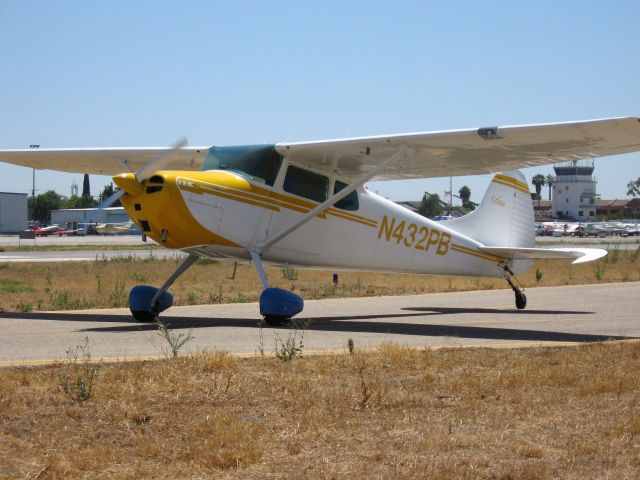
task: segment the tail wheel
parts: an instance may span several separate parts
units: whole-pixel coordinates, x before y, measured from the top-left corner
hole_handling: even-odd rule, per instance
[[[515,301],[517,309],[521,310],[525,308],[526,306],[527,300],[525,294],[521,292],[516,292],[515,297]]]

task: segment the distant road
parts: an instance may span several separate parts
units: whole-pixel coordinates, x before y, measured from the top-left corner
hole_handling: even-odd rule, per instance
[[[528,305],[525,311],[514,310],[512,290],[479,291],[421,295],[307,301],[300,320],[308,325],[296,334],[303,335],[304,351],[321,350],[345,350],[348,340],[352,339],[357,347],[374,347],[388,341],[415,347],[466,346],[506,346],[555,345],[601,341],[609,338],[622,339],[640,338],[640,321],[638,317],[640,282],[628,283],[536,288],[527,289]],[[141,324],[133,321],[126,309],[67,312],[0,313],[0,366],[16,362],[33,363],[37,361],[63,358],[68,348],[83,343],[86,336],[93,358],[136,358],[160,355],[167,344],[158,336],[156,324]],[[162,316],[176,334],[192,332],[195,339],[187,345],[186,351],[225,350],[242,354],[254,354],[261,346],[267,354],[273,351],[277,337],[285,340],[294,332],[288,328],[258,328],[258,305],[252,303],[171,308]]]
[[[166,259],[183,258],[187,254],[179,250],[171,250],[163,248],[158,248],[151,250],[137,250],[133,249],[103,250],[53,251],[11,252],[0,252],[0,262],[64,262],[104,260],[116,258],[125,258],[130,257],[142,259],[146,259],[151,257],[159,259]]]
[[[135,235],[110,235],[100,236],[96,235],[78,236],[59,236],[55,235],[51,236],[38,237],[34,240],[19,240],[18,235],[0,235],[0,247],[5,246],[33,246],[56,245],[118,245],[128,246],[129,245],[157,245],[153,240],[148,239],[146,243],[142,241],[141,236]]]

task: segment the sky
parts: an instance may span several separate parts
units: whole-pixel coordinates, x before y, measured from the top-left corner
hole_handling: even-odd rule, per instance
[[[270,143],[501,125],[513,125],[640,115],[640,34],[640,3],[636,1],[446,1],[263,1],[113,1],[105,2],[0,0],[0,148],[24,148],[37,143],[43,148],[84,147],[168,146],[185,135],[191,145],[228,145]],[[596,160],[597,192],[604,198],[625,198],[629,180],[640,177],[639,153]],[[369,183],[369,188],[394,200],[419,200],[425,191],[444,195],[449,178]],[[32,192],[32,170],[0,163],[0,191]],[[82,188],[82,175],[36,171],[36,194],[52,189],[70,196],[72,180]],[[471,188],[471,200],[480,201],[490,180],[490,176],[454,177],[453,192],[465,184]],[[91,176],[92,194],[97,195],[110,178]],[[554,173],[551,166],[523,170],[529,181],[533,175]]]

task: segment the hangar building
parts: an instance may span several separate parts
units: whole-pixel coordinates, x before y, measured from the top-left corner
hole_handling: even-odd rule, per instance
[[[28,213],[27,202],[28,194],[18,193],[0,192],[0,233],[14,233],[22,231],[27,228]]]

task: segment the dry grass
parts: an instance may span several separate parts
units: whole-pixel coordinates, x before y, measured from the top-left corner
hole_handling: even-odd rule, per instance
[[[0,478],[334,478],[535,479],[558,478],[636,478],[640,467],[640,343],[610,343],[558,349],[489,350],[485,349],[414,350],[385,344],[375,352],[350,354],[302,358],[286,364],[265,356],[241,360],[219,352],[166,361],[102,366],[95,382],[93,397],[82,403],[71,401],[57,386],[59,366],[0,369]]]
[[[0,263],[0,311],[58,310],[93,308],[126,307],[129,289],[138,284],[161,285],[178,264],[177,260],[138,260],[129,258],[81,263]],[[340,272],[340,284],[334,289],[331,271],[303,270],[295,271],[296,280],[288,280],[281,269],[272,268],[267,271],[272,286],[293,290],[307,299],[337,297],[368,296],[507,288],[504,279],[466,277],[348,272]],[[229,279],[233,269],[233,264],[199,261],[172,286],[176,305],[226,303],[256,301],[263,289],[253,265],[243,264],[238,265],[235,281]],[[613,251],[605,260],[574,266],[565,261],[539,261],[520,279],[525,286],[547,286],[640,280],[640,250],[634,251]],[[540,281],[536,280],[536,270],[541,274]]]

